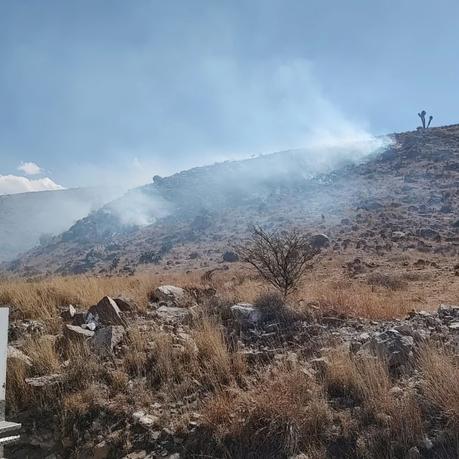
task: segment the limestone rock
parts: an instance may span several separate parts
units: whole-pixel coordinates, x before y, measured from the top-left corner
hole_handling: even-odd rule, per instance
[[[10,359],[16,359],[21,361],[27,365],[27,366],[31,366],[32,362],[30,358],[20,350],[10,345],[8,345],[7,352],[7,358]]]
[[[155,311],[160,319],[166,322],[179,323],[183,323],[189,321],[193,315],[189,309],[177,307],[169,306],[161,306]]]

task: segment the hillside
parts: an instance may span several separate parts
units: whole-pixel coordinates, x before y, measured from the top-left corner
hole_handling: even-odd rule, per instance
[[[85,189],[75,189],[34,192],[0,196],[0,261],[12,259],[22,253],[41,243],[45,245],[50,236],[58,234],[67,229],[79,219],[85,216],[90,212],[97,209],[113,198],[114,194],[111,190]]]
[[[326,233],[332,240],[335,253],[344,253],[349,250],[371,254],[389,254],[392,250],[430,252],[449,258],[457,256],[459,248],[458,208],[459,178],[459,125],[390,135],[392,143],[364,160],[344,163],[337,161],[342,150],[333,153],[334,160],[318,161],[318,157],[299,150],[263,156],[249,160],[229,162],[193,169],[165,178],[155,177],[152,184],[132,191],[78,222],[48,245],[34,249],[8,266],[9,271],[22,274],[59,273],[67,274],[88,272],[103,273],[132,273],[135,269],[166,270],[179,265],[181,269],[202,269],[219,263],[223,252],[239,238],[243,238],[250,224],[260,224],[270,229],[292,226]]]

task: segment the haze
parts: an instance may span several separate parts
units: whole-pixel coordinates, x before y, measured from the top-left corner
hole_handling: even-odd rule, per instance
[[[126,187],[148,182],[154,174],[165,175],[191,166],[320,143],[364,138],[376,134],[413,129],[418,125],[417,112],[424,108],[434,115],[433,126],[455,122],[459,99],[456,88],[459,65],[457,46],[459,31],[455,24],[459,9],[457,1],[393,1],[379,2],[349,1],[284,1],[264,0],[220,2],[210,1],[66,1],[0,2],[0,184],[7,183],[3,192],[31,191],[36,189],[62,187],[111,184]]]

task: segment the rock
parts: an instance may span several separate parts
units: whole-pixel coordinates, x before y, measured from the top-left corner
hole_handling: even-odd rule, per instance
[[[110,326],[99,329],[95,332],[94,336],[90,339],[90,344],[93,350],[100,355],[110,355],[113,351],[114,347],[118,345],[122,340],[125,334],[125,330],[123,326]]]
[[[450,330],[459,330],[459,322],[451,322],[448,326]]]
[[[76,310],[74,306],[70,304],[66,310],[62,311],[61,316],[64,321],[72,321],[77,311]]]
[[[179,287],[168,285],[164,285],[155,289],[153,296],[153,302],[172,304],[176,306],[182,305],[185,299],[186,295],[185,290]]]
[[[147,456],[147,452],[144,450],[140,451],[132,452],[123,457],[123,459],[145,459]]]
[[[161,306],[155,311],[160,319],[166,322],[177,323],[183,323],[189,321],[193,315],[189,309],[177,307],[169,306]]]
[[[224,262],[230,262],[228,263],[234,262],[238,262],[239,260],[239,255],[236,253],[232,251],[226,251],[225,253],[224,251],[223,258],[222,256]]]
[[[262,315],[258,308],[257,308],[251,304],[247,303],[239,303],[230,307],[230,309],[235,320],[239,322],[242,325],[256,325],[261,319]]]
[[[72,324],[72,325],[79,326],[80,326],[85,323],[87,312],[76,312],[73,317]]]
[[[136,411],[138,412],[134,412],[132,416],[134,423],[138,424],[145,428],[149,428],[158,425],[160,420],[159,417],[152,415],[147,414],[143,411]]]
[[[88,330],[81,327],[79,326],[66,324],[64,328],[64,337],[65,337],[70,340],[85,340],[90,338],[94,336],[94,331]]]
[[[98,304],[93,306],[89,309],[89,313],[91,313],[98,318],[99,322],[104,325],[124,325],[124,322],[120,315],[120,310],[117,304],[112,298],[106,296],[100,300]]]
[[[330,246],[330,240],[328,236],[324,234],[316,234],[311,237],[309,243],[310,241],[310,244],[314,249],[318,249],[325,248]]]
[[[389,366],[395,368],[406,364],[413,354],[414,346],[414,340],[412,336],[403,335],[395,329],[391,329],[384,332],[378,333],[374,335],[369,343],[374,352],[379,355],[385,356],[388,360]]]
[[[114,301],[117,305],[121,312],[130,312],[135,310],[136,309],[135,304],[133,300],[120,296],[116,298],[114,298]]]
[[[19,360],[28,366],[32,366],[32,360],[25,354],[20,350],[10,345],[8,345],[7,352],[7,358],[10,359],[15,359]]]
[[[52,374],[50,375],[40,376],[38,377],[26,378],[25,381],[28,385],[39,388],[47,386],[52,386],[60,383],[64,380],[63,375],[59,374]]]

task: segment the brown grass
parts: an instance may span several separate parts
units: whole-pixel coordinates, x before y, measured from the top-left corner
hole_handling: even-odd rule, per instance
[[[422,388],[424,396],[430,404],[442,413],[455,429],[459,429],[459,364],[456,356],[450,351],[446,349],[430,346],[426,346],[419,352],[418,363],[423,376]]]
[[[216,446],[228,457],[278,458],[290,456],[308,448],[316,450],[322,446],[322,440],[332,420],[331,412],[319,385],[302,371],[283,368],[276,371],[260,373],[256,382],[251,384],[247,390],[222,391],[207,403],[203,413],[204,423],[211,432]]]

